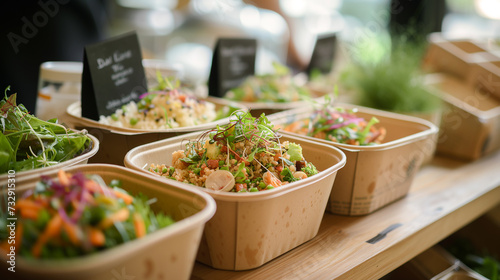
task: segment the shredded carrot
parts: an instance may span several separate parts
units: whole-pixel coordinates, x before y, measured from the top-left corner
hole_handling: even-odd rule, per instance
[[[96,228],[90,227],[89,232],[89,240],[92,245],[96,247],[99,247],[104,245],[105,243],[105,236],[102,230]]]
[[[38,214],[39,214],[38,210],[31,208],[21,208],[20,214],[22,218],[30,219],[33,220],[37,220],[38,218]]]
[[[70,186],[70,179],[67,174],[64,170],[60,169],[58,172],[58,175],[59,181],[63,186],[68,187]]]
[[[43,207],[44,206],[34,201],[25,199],[20,199],[22,200],[17,201],[16,205],[16,209],[22,210],[25,209],[29,209],[37,211],[40,211]]]
[[[146,235],[146,227],[144,221],[139,213],[134,213],[133,218],[134,226],[136,234],[137,239]]]
[[[23,231],[24,230],[23,225],[22,223],[19,223],[16,228],[15,245],[15,250],[17,254],[19,252],[22,245],[22,241]]]
[[[102,220],[101,221],[98,225],[98,228],[103,229],[105,229],[111,226],[115,222],[122,222],[128,219],[130,214],[128,208],[124,207],[115,212]]]
[[[81,238],[79,229],[77,225],[64,221],[63,224],[63,228],[66,233],[67,233],[68,237],[73,244],[76,245],[80,245],[81,243]]]
[[[103,192],[102,188],[98,185],[98,183],[92,180],[87,180],[86,182],[85,180],[84,186],[85,188],[94,193],[103,193]]]
[[[8,244],[8,240],[4,240],[6,241],[0,242],[0,250],[7,252],[7,253],[10,252],[10,246],[12,245]]]
[[[60,234],[62,225],[62,219],[60,215],[56,214],[48,223],[43,233],[40,235],[35,244],[32,248],[32,253],[34,257],[38,258],[41,254],[42,249],[44,245],[48,242],[50,238],[54,237]]]
[[[133,201],[133,197],[128,194],[125,193],[115,189],[113,189],[114,194],[119,198],[122,198],[127,205],[131,204]]]

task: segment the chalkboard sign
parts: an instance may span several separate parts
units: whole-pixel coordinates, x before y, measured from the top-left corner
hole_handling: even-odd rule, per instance
[[[214,49],[210,74],[209,79],[209,96],[223,97],[227,91],[240,85],[246,77],[254,75],[255,71],[255,61],[257,44],[255,39],[237,38],[221,38],[218,41]]]
[[[309,77],[311,72],[316,69],[320,71],[321,73],[326,74],[332,70],[336,48],[336,43],[337,39],[336,34],[330,34],[326,35],[323,35],[317,38],[316,42],[311,58],[310,62],[306,71]]]
[[[86,46],[84,52],[82,80],[81,100],[82,106],[82,116],[94,120],[99,120],[100,115],[110,116],[117,108],[132,101],[138,101],[141,94],[147,91],[147,83],[144,70],[142,63],[142,55],[137,36],[135,33],[130,33],[102,42]]]

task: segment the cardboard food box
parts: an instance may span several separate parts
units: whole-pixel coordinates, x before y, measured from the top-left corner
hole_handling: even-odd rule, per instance
[[[159,130],[149,130],[141,129],[123,128],[106,125],[90,119],[81,117],[81,106],[79,101],[68,106],[66,114],[69,126],[79,129],[85,129],[98,138],[101,144],[101,150],[88,162],[95,163],[108,163],[112,164],[123,165],[123,160],[126,153],[131,149],[140,145],[167,138],[178,136],[190,132],[207,130],[214,127],[218,124],[227,122],[227,118],[225,118],[204,124],[193,126]],[[216,104],[216,110],[229,106],[246,110],[246,108],[236,103],[227,101],[220,98],[209,97],[203,100]]]
[[[357,108],[356,115],[369,121],[374,115],[380,122],[376,126],[385,128],[387,132],[386,136],[381,144],[369,146],[359,146],[339,143],[285,131],[281,133],[288,135],[294,135],[312,141],[339,148],[346,154],[347,162],[344,168],[340,170],[334,183],[327,209],[330,213],[354,216],[368,214],[404,196],[408,193],[414,177],[424,161],[430,157],[435,151],[438,128],[430,122],[419,118],[358,106],[338,103],[336,106],[348,109]],[[297,120],[307,119],[312,115],[314,108],[309,106],[276,114],[270,117],[273,123],[284,126]]]
[[[235,270],[245,270],[258,267],[269,261],[315,237],[318,232],[332,186],[338,170],[344,166],[346,158],[342,152],[334,147],[291,136],[282,136],[281,141],[287,140],[301,145],[304,158],[315,165],[320,172],[314,176],[270,190],[244,193],[219,192],[164,178],[170,184],[185,188],[194,188],[202,190],[212,196],[217,204],[217,210],[213,218],[207,223],[198,255],[197,260],[216,269]],[[125,157],[125,166],[152,175],[149,171],[143,169],[153,163],[159,164],[163,163],[171,165],[173,152],[184,148],[187,139],[196,140],[202,133],[193,133],[182,136],[163,140],[139,146],[131,150]]]
[[[17,183],[27,180],[34,176],[39,176],[42,174],[49,173],[55,170],[75,165],[80,165],[88,163],[89,159],[96,155],[100,148],[100,143],[98,139],[94,136],[90,134],[86,135],[91,139],[91,143],[88,151],[84,153],[69,160],[47,167],[40,168],[31,170],[19,171],[12,174],[4,174],[0,175],[0,186],[7,184],[9,178],[14,178]]]
[[[431,90],[445,102],[436,152],[439,154],[467,160],[474,160],[500,149],[500,99],[495,98],[491,94],[480,89],[471,87],[461,80],[450,75],[442,74],[431,74],[426,77],[426,83],[432,87]]]
[[[474,64],[471,69],[468,77],[467,82],[470,87],[490,93],[494,97],[500,100],[500,56],[495,60]]]
[[[15,273],[8,271],[9,262],[7,254],[1,254],[0,279],[48,279],[52,280],[65,279],[81,280],[96,279],[189,279],[194,263],[196,254],[205,224],[215,212],[215,203],[209,195],[195,189],[191,189],[170,185],[166,181],[115,165],[93,164],[69,167],[64,169],[71,173],[80,171],[86,174],[99,174],[108,185],[112,179],[122,180],[122,188],[134,195],[142,193],[151,198],[157,198],[156,202],[151,205],[153,211],[165,213],[172,216],[176,222],[170,226],[160,229],[145,236],[90,255],[79,257],[56,260],[45,260],[27,259],[19,256],[15,258]],[[33,177],[31,181],[16,185],[16,195],[20,197],[24,191],[34,188],[39,178]],[[55,170],[51,176],[56,176]],[[1,201],[2,207],[6,207]]]
[[[498,59],[493,53],[489,52],[487,45],[482,43],[467,39],[461,40],[449,40],[445,38],[439,33],[433,33],[428,37],[429,46],[423,60],[422,67],[426,72],[441,72],[450,74],[462,79],[467,79],[474,64]]]

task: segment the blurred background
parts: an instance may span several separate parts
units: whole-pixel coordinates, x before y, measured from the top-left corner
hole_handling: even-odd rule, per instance
[[[41,64],[45,61],[82,61],[83,46],[131,31],[137,31],[143,52],[143,58],[163,60],[170,66],[179,70],[183,80],[195,84],[206,83],[210,71],[213,47],[219,37],[252,37],[258,40],[256,73],[264,73],[270,70],[272,61],[278,61],[290,67],[296,73],[306,70],[318,35],[336,33],[341,45],[362,41],[371,37],[387,37],[406,30],[413,30],[414,40],[421,40],[430,32],[440,32],[449,38],[485,38],[495,45],[500,31],[500,0],[442,0],[438,1],[394,0],[258,0],[251,1],[231,0],[127,0],[63,1],[49,0],[30,3],[17,3],[9,1],[2,10],[1,41],[1,88],[11,85],[11,93],[18,92],[18,103],[23,103],[31,112],[35,112],[38,79]],[[340,47],[336,54],[334,69],[339,69],[347,59],[346,49]],[[371,50],[375,56],[377,49]]]

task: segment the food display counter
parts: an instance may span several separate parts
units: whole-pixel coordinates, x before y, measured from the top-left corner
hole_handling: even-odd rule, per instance
[[[500,164],[500,153],[498,152],[473,162],[466,162],[437,156],[419,171],[408,194],[401,199],[369,215],[353,217],[336,215],[325,213],[318,235],[308,242],[288,252],[256,269],[244,271],[227,271],[214,269],[199,263],[195,265],[190,279],[376,279],[382,277],[500,204],[500,177],[498,172]]]

